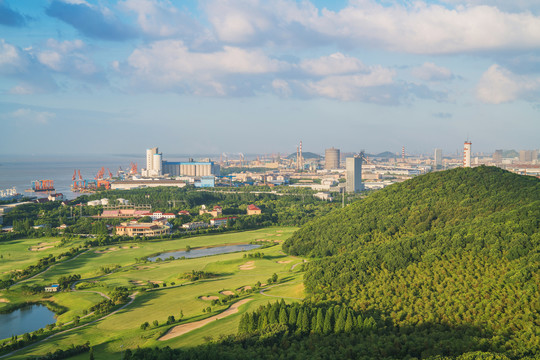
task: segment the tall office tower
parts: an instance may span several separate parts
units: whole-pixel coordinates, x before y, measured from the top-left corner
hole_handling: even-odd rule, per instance
[[[437,147],[434,152],[434,164],[436,168],[438,168],[442,167],[442,149],[438,149]]]
[[[332,147],[333,148],[327,149],[325,151],[325,169],[338,169],[340,165],[340,150]]]
[[[471,147],[472,143],[471,142],[467,140],[464,144],[463,163],[463,167],[471,167]]]
[[[346,191],[350,193],[358,192],[364,190],[362,182],[362,168],[363,152],[350,158],[346,158]]]
[[[152,170],[153,168],[154,161],[153,156],[158,153],[158,149],[159,148],[155,147],[146,150],[146,171],[148,172]]]
[[[503,150],[495,150],[495,151],[492,156],[492,158],[493,162],[497,164],[501,164],[502,163],[503,155]]]

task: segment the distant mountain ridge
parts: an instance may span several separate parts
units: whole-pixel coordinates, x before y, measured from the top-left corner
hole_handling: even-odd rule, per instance
[[[302,155],[304,159],[319,159],[323,158],[322,156],[315,153],[309,152],[303,152]],[[296,159],[297,154],[295,153],[293,153],[289,155],[288,154],[287,159]]]

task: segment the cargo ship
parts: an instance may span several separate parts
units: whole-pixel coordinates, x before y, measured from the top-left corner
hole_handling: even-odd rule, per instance
[[[30,192],[50,192],[55,191],[54,185],[54,181],[52,180],[34,180],[36,181],[32,181],[32,188],[30,189],[25,190],[25,191]]]

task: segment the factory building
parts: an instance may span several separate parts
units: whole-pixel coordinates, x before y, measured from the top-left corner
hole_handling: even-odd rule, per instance
[[[470,141],[466,141],[464,144],[464,152],[463,163],[463,167],[471,167],[471,147],[472,143]]]
[[[162,174],[168,174],[168,176],[180,176],[203,177],[215,175],[220,176],[220,168],[218,164],[214,164],[214,162],[174,162],[162,161]]]
[[[196,162],[191,161],[187,162],[173,162],[163,161],[162,153],[160,153],[157,147],[146,149],[146,168],[141,171],[142,177],[159,177],[165,175],[172,177],[182,176],[197,177],[220,176],[220,166],[210,161]]]
[[[332,169],[338,169],[340,166],[340,150],[332,147],[333,148],[327,149],[325,151],[325,169],[331,170]]]
[[[346,191],[350,193],[358,192],[364,190],[364,187],[362,183],[362,162],[363,152],[358,155],[353,156],[355,157],[346,158]]]

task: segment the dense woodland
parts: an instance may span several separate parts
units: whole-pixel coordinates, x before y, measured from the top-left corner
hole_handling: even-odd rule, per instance
[[[365,199],[312,221],[296,232],[283,246],[291,254],[312,257],[304,277],[308,296],[302,304],[274,303],[242,316],[237,335],[217,339],[195,349],[139,349],[124,353],[126,359],[411,359],[534,359],[540,355],[540,179],[516,175],[496,168],[480,167],[472,169],[457,169],[425,175],[374,193]]]

